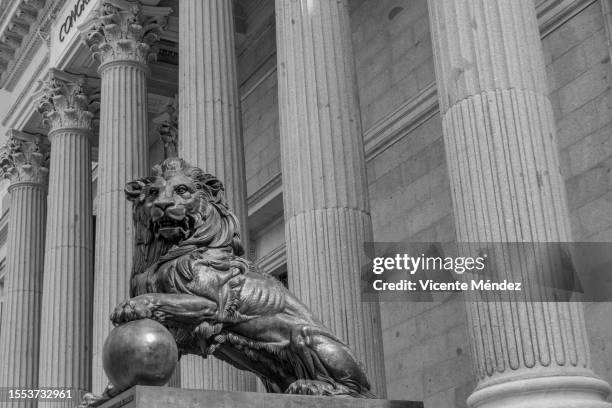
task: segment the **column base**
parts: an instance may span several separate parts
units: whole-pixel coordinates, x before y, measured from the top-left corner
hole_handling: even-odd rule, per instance
[[[604,401],[610,392],[610,386],[604,381],[595,377],[575,376],[551,376],[507,382],[484,387],[475,391],[467,400],[468,406],[472,408],[612,408],[612,403]]]

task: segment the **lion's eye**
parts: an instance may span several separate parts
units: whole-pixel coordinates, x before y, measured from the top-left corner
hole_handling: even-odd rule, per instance
[[[178,185],[180,186],[175,187],[175,192],[180,195],[184,194],[189,191],[187,187],[188,186],[182,185]]]
[[[159,191],[157,188],[150,188],[149,191],[149,195],[153,195],[154,196],[158,195]]]

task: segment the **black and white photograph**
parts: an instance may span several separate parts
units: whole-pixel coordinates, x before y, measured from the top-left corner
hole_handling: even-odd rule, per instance
[[[0,408],[612,408],[612,0],[0,0]]]

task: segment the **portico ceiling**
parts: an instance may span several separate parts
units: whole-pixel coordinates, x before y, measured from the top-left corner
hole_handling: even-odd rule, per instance
[[[75,0],[0,0],[0,87],[11,92],[28,66],[32,66],[32,60],[42,47],[50,48],[50,37],[57,28],[57,16],[63,13],[68,3]],[[149,111],[153,118],[161,113],[178,90],[178,56],[179,0],[160,0],[158,6],[174,9],[169,18],[168,25],[157,45],[158,51],[157,61],[150,64],[151,74],[149,81]],[[20,129],[34,133],[41,133],[46,131],[41,125],[41,119],[35,108],[36,83],[40,78],[26,78],[30,84],[29,89],[21,91],[22,95],[15,95],[10,118],[1,118],[4,126],[16,126]],[[260,14],[267,14],[274,9],[270,5],[271,0],[234,0],[235,10],[236,48],[240,50],[248,45],[246,33],[247,21]],[[97,77],[97,62],[93,61],[83,42],[71,49],[58,68],[73,73]],[[40,75],[44,75],[45,69],[43,65]],[[48,63],[49,67],[56,64]]]
[[[55,18],[68,0],[0,0],[0,88],[4,88],[10,91],[13,83],[17,81],[38,47],[45,41],[48,45],[50,28],[55,22]],[[154,83],[158,78],[161,83],[152,85],[159,88],[172,84],[167,82],[177,75],[171,75],[169,68],[165,65],[178,66],[178,26],[179,0],[160,0],[158,5],[162,7],[171,7],[174,12],[170,15],[168,27],[158,45],[159,50],[158,63],[162,68],[154,67],[152,79]],[[263,0],[234,0],[236,20],[236,46],[240,47],[244,40],[246,29],[246,15],[253,12]],[[91,61],[77,61],[73,62],[83,69],[91,71],[94,67]]]
[[[51,22],[50,16],[58,10],[64,4],[64,0],[24,0],[10,1],[4,0],[0,5],[0,88],[5,88],[8,83],[14,82],[26,65],[31,57],[44,38],[43,34]]]

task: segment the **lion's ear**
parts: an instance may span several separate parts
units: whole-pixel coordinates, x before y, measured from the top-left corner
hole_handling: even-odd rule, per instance
[[[144,188],[149,184],[150,184],[150,180],[144,179],[139,179],[126,183],[124,191],[128,200],[132,202],[141,201]]]
[[[209,174],[205,174],[204,177],[205,178],[204,183],[209,191],[213,197],[217,199],[222,198],[220,194],[224,189],[223,183],[217,178],[214,176]]]

